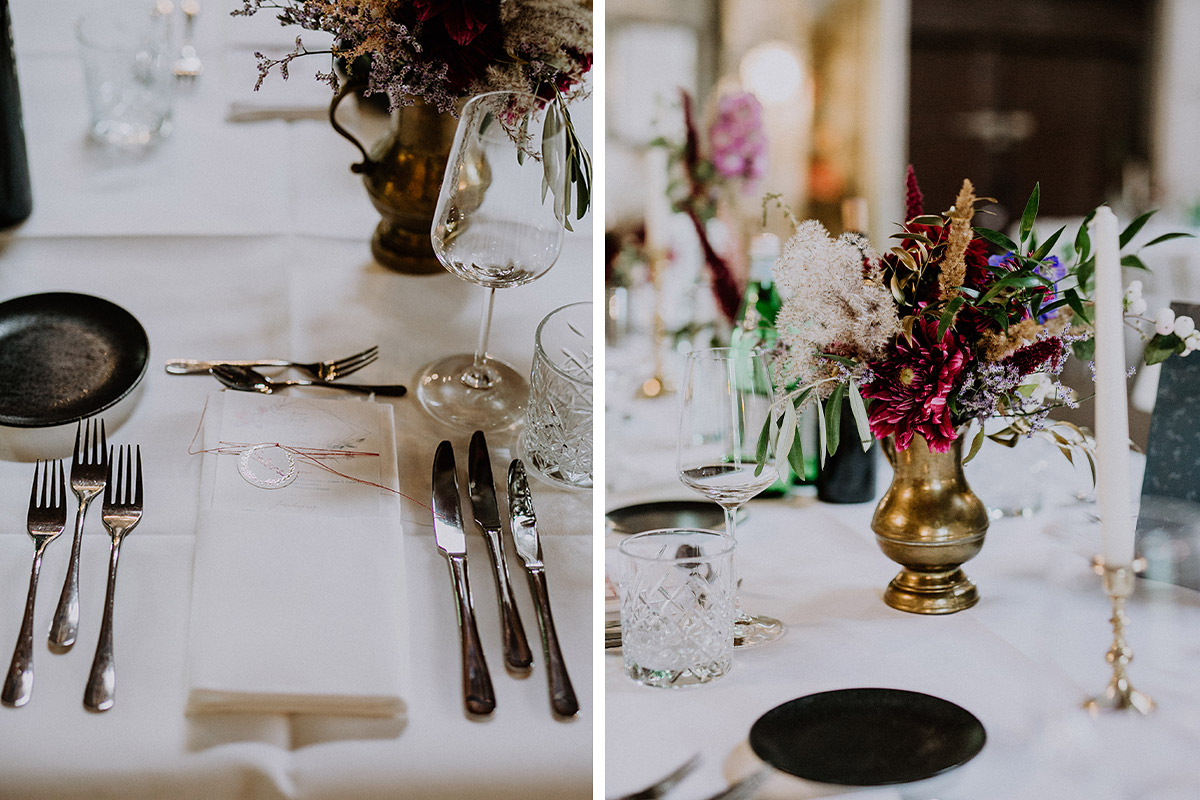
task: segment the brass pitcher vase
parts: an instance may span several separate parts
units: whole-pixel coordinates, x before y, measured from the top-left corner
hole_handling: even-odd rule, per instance
[[[978,601],[978,591],[960,566],[979,553],[990,521],[985,505],[971,490],[965,478],[962,461],[963,430],[948,451],[943,453],[932,452],[923,436],[915,435],[907,450],[896,450],[890,437],[883,442],[883,448],[894,470],[891,485],[876,507],[871,526],[884,553],[904,568],[885,589],[884,600],[889,606],[908,612],[926,614],[949,614],[971,607]]]
[[[329,118],[335,130],[355,145],[362,154],[363,160],[350,166],[352,171],[363,175],[364,184],[372,203],[382,217],[371,239],[371,253],[380,264],[394,271],[409,274],[438,274],[445,271],[432,250],[430,231],[442,180],[457,126],[457,118],[421,101],[392,111],[390,131],[368,151],[355,136],[337,122],[335,113],[340,101],[360,87],[347,81],[336,93],[330,105]]]

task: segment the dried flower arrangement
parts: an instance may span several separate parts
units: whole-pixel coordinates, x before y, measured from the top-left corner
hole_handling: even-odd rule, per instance
[[[1048,419],[1053,409],[1078,405],[1073,392],[1057,379],[1069,355],[1092,358],[1091,299],[1095,263],[1085,217],[1070,248],[1069,264],[1052,254],[1064,228],[1038,244],[1033,233],[1041,191],[1036,185],[1020,220],[1018,243],[998,231],[972,225],[978,199],[970,182],[965,180],[952,208],[940,214],[925,214],[922,195],[910,166],[907,178],[907,214],[894,238],[899,244],[880,256],[858,233],[833,238],[817,221],[798,223],[773,271],[785,299],[776,321],[777,342],[772,352],[775,382],[783,391],[779,456],[798,464],[801,457],[795,412],[812,402],[818,414],[821,457],[837,448],[842,400],[847,397],[864,447],[874,438],[893,437],[897,449],[905,450],[919,433],[934,451],[946,452],[970,422],[1002,417],[1007,426],[986,436],[1011,447],[1019,438],[1037,433],[1048,437],[1069,459],[1082,450],[1091,462],[1090,435],[1074,424]],[[1136,280],[1124,297],[1127,324],[1156,326],[1145,350],[1148,363],[1174,354],[1187,355],[1200,344],[1194,321],[1159,312],[1150,320]],[[1119,236],[1124,250],[1154,212],[1134,219]],[[1122,255],[1123,266],[1146,269],[1136,252]],[[971,458],[983,443],[986,433],[981,424],[966,457]],[[1188,234],[1167,233],[1142,247]],[[765,451],[770,431],[764,429],[759,451]]]
[[[231,13],[247,17],[265,9],[274,10],[281,25],[333,34],[335,43],[328,50],[308,50],[298,35],[294,50],[276,59],[256,52],[260,73],[255,88],[275,69],[286,80],[293,60],[304,56],[329,55],[329,69],[315,76],[336,90],[339,84],[335,60],[367,74],[351,76],[365,82],[364,95],[386,94],[392,109],[420,100],[451,114],[461,99],[493,91],[524,92],[551,104],[548,124],[561,125],[567,133],[566,171],[552,187],[562,193],[564,205],[581,219],[590,205],[592,178],[591,158],[577,137],[566,104],[587,94],[585,76],[592,66],[592,10],[590,0],[243,0],[243,8]],[[517,119],[530,109],[508,108],[501,116]],[[505,125],[518,136],[520,124]]]

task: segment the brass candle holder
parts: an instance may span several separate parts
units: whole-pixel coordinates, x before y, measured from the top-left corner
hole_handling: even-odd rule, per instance
[[[662,273],[667,257],[664,251],[657,249],[648,251],[648,264],[654,298],[652,339],[653,351],[653,374],[641,384],[637,392],[638,398],[647,399],[662,397],[672,392],[672,388],[665,379],[661,349],[666,336],[662,307]]]
[[[1106,655],[1106,659],[1112,667],[1113,672],[1111,680],[1102,694],[1088,699],[1083,705],[1093,716],[1104,710],[1133,710],[1145,715],[1154,709],[1155,703],[1150,697],[1134,689],[1128,680],[1127,667],[1133,656],[1132,651],[1125,639],[1125,627],[1128,620],[1125,610],[1125,600],[1133,591],[1136,575],[1145,569],[1145,559],[1135,559],[1131,565],[1121,566],[1108,566],[1100,555],[1093,558],[1093,568],[1102,578],[1105,589],[1111,600],[1113,612],[1111,619],[1114,637],[1112,645]]]

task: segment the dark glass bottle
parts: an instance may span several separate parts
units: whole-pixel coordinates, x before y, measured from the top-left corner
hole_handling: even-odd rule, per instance
[[[839,433],[839,447],[834,453],[826,457],[824,465],[819,468],[816,480],[818,499],[830,503],[858,503],[870,501],[875,498],[876,464],[876,447],[874,439],[865,453],[860,444],[858,432],[848,400],[844,400],[840,416]],[[847,198],[842,207],[844,231],[862,236],[865,243],[866,217],[865,202],[860,198]]]
[[[4,36],[0,44],[0,229],[21,223],[30,215],[32,208],[32,196],[25,141],[8,0],[0,0],[0,35]]]

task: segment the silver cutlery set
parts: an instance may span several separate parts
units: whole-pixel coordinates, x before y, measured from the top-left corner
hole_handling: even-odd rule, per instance
[[[433,517],[436,545],[447,559],[454,588],[462,655],[463,692],[465,708],[471,715],[486,716],[495,711],[495,694],[475,620],[474,604],[468,577],[466,537],[460,500],[458,476],[451,442],[443,440],[437,448],[433,466]],[[538,620],[546,665],[551,707],[558,717],[573,717],[580,709],[562,655],[551,612],[536,518],[524,466],[518,458],[511,462],[508,473],[509,529],[516,551],[524,563]],[[534,662],[516,606],[508,574],[501,521],[485,436],[477,430],[471,440],[468,458],[468,484],[474,519],[483,533],[495,577],[506,669],[517,675],[528,674]]]
[[[140,446],[125,445],[114,450],[107,445],[103,422],[81,421],[77,430],[69,484],[78,501],[75,529],[67,574],[49,632],[49,648],[56,653],[67,653],[76,642],[80,618],[79,591],[79,563],[85,517],[91,501],[103,492],[101,518],[111,538],[109,571],[100,634],[83,701],[88,710],[105,711],[113,706],[115,683],[112,622],[118,557],[124,536],[138,524],[142,515],[143,489]],[[15,649],[0,698],[5,706],[21,707],[30,701],[33,685],[33,613],[42,557],[48,544],[60,535],[66,526],[66,481],[61,460],[36,463],[26,528],[34,541],[35,551],[24,616]]]
[[[378,357],[378,347],[374,346],[346,358],[309,363],[297,362],[280,359],[268,359],[252,361],[226,361],[171,359],[164,365],[169,374],[210,374],[226,387],[241,391],[255,391],[268,394],[289,386],[315,386],[367,394],[398,397],[407,394],[406,386],[397,384],[349,384],[336,381],[374,362]],[[290,368],[297,369],[311,376],[312,380],[282,380],[268,377],[257,370],[265,368]]]

